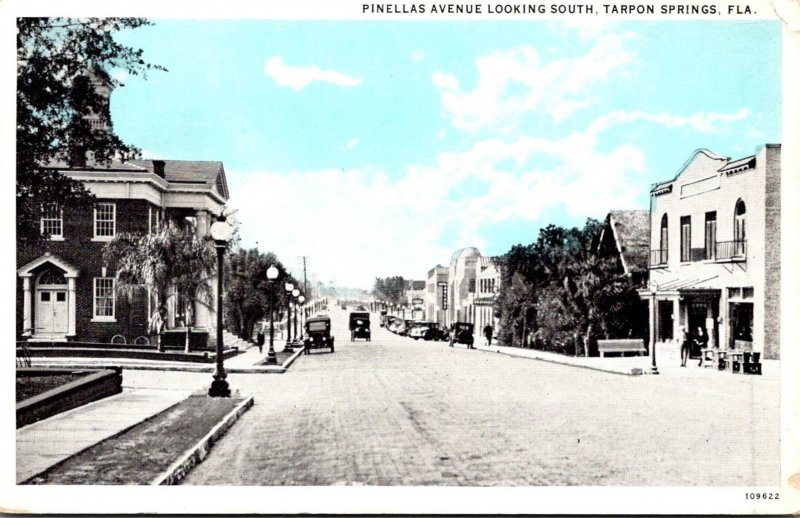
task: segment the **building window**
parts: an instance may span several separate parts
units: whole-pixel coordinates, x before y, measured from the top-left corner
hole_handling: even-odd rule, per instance
[[[746,216],[746,207],[743,200],[739,199],[736,204],[735,208],[734,225],[734,256],[742,256],[745,254],[746,228],[745,222]]]
[[[116,232],[116,219],[115,221],[116,205],[113,203],[99,203],[95,205],[94,214],[94,237],[97,239],[110,239],[114,237]]]
[[[42,235],[48,237],[53,240],[59,240],[63,239],[63,210],[56,204],[47,204],[42,207],[42,214],[40,226]]]
[[[681,262],[687,262],[691,260],[691,216],[683,216],[680,221],[681,225]]]
[[[716,242],[716,211],[712,212],[707,212],[705,216],[705,259],[712,260],[715,258]]]
[[[468,290],[469,293],[475,293],[476,289],[476,279],[469,279]]]
[[[668,218],[667,214],[664,214],[661,219],[660,232],[660,241],[658,257],[658,264],[666,264],[668,261]]]
[[[114,308],[115,304],[114,283],[114,278],[104,277],[94,278],[94,299],[93,316],[95,320],[114,320]]]

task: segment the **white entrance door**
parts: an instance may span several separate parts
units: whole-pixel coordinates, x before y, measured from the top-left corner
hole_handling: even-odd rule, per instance
[[[36,293],[36,300],[35,317],[36,321],[35,330],[35,334],[64,336],[68,331],[68,311],[67,290],[45,289],[39,289]]]

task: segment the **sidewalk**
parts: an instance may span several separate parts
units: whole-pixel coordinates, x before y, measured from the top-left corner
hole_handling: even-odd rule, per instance
[[[640,375],[652,375],[651,367],[653,362],[649,356],[607,357],[576,357],[536,350],[494,345],[486,347],[483,343],[484,338],[476,339],[475,349],[487,352],[493,352],[523,358],[533,359],[616,374],[633,376]],[[721,376],[731,376],[744,379],[751,379],[760,377],[738,374],[699,367],[697,361],[691,361],[686,368],[681,368],[679,362],[668,359],[657,360],[659,375],[678,378],[697,377],[717,378]],[[775,360],[763,360],[762,365],[762,374],[761,378],[778,379],[780,374],[780,362]],[[467,348],[461,344],[455,344],[456,347]]]
[[[135,389],[125,388],[123,393],[91,403],[51,417],[16,430],[16,459],[18,484],[40,473],[55,464],[168,408],[189,396],[193,390],[171,390]]]

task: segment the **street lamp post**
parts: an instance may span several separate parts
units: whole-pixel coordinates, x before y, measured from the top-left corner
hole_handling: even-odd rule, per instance
[[[651,320],[652,324],[651,329],[650,343],[652,360],[651,374],[659,374],[656,361],[656,341],[655,339],[657,322],[656,321],[656,295],[658,288],[657,282],[653,280],[649,284],[649,288],[651,295]]]
[[[216,339],[216,367],[212,382],[208,392],[210,397],[230,397],[231,393],[224,368],[223,345],[223,284],[224,254],[233,233],[233,228],[221,214],[216,221],[211,225],[210,234],[215,243],[217,258],[217,290],[216,313],[217,320]]]
[[[299,316],[298,303],[298,299],[300,292],[299,288],[294,288],[291,293],[293,298],[294,306],[294,312],[295,310],[293,325],[294,325],[293,336],[294,341],[293,343],[297,341],[298,336],[297,323]]]
[[[294,284],[290,282],[286,282],[284,287],[286,294],[287,318],[287,339],[285,347],[286,350],[291,350],[291,342],[292,338],[291,333],[291,293],[294,288]]]
[[[308,316],[305,313],[306,309],[304,305],[305,301],[305,297],[304,295],[300,295],[298,299],[298,301],[300,305],[300,313],[301,319],[300,323],[301,337],[302,339],[304,329],[303,325],[304,321],[303,319]]]
[[[275,265],[272,265],[268,268],[266,273],[270,288],[269,295],[270,326],[269,347],[266,365],[277,365],[277,358],[274,349],[274,280],[278,277],[279,272]]]

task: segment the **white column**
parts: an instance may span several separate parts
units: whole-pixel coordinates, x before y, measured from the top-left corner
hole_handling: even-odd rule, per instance
[[[650,347],[654,349],[656,341],[660,338],[657,333],[657,320],[658,316],[657,309],[657,300],[651,295],[649,298],[649,312],[650,316],[649,321],[649,325]],[[649,354],[652,355],[652,349]]]
[[[212,313],[209,307],[196,300],[194,303],[194,326],[200,328],[211,329]],[[207,210],[197,210],[196,215],[197,226],[196,229],[198,237],[205,237],[210,232],[211,216]],[[209,295],[215,297],[216,276],[209,279]]]
[[[76,336],[76,279],[72,277],[67,278],[68,284],[68,331],[67,336]]]
[[[680,297],[677,296],[672,299],[673,301],[673,340],[676,344],[680,342],[681,336],[680,328],[682,325],[681,314],[687,311],[681,311]],[[688,323],[688,315],[686,319]]]
[[[31,320],[32,306],[31,278],[26,276],[27,277],[23,277],[23,335],[28,336],[33,333],[32,328],[33,328]]]
[[[716,347],[716,338],[714,335],[714,327],[715,320],[713,314],[713,302],[709,302],[707,308],[707,315],[705,323],[706,331],[709,338],[708,343],[708,347],[711,348]]]
[[[211,221],[210,214],[207,210],[197,210],[195,216],[196,216],[197,228],[196,226],[197,236],[204,237],[209,234]]]

